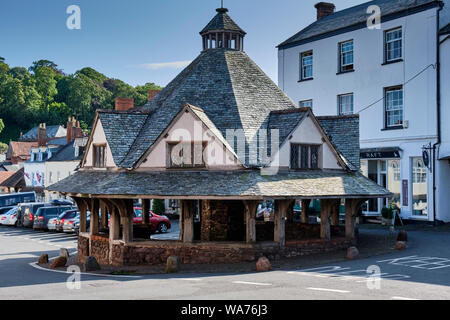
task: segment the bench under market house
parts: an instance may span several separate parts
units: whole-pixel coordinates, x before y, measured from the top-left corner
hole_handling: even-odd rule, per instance
[[[270,258],[289,257],[348,247],[355,242],[355,222],[362,203],[373,198],[388,198],[392,194],[360,174],[359,116],[315,117],[310,108],[298,108],[244,52],[244,38],[246,34],[230,17],[226,8],[219,8],[217,14],[201,32],[203,49],[200,55],[154,98],[144,106],[123,111],[97,110],[91,135],[78,171],[71,176],[49,187],[50,191],[59,192],[74,199],[80,211],[79,261],[93,255],[101,264],[119,266],[165,263],[168,256],[176,255],[184,264],[253,261],[264,255]],[[150,199],[174,199],[180,202],[180,237],[178,241],[150,240],[149,213]],[[258,204],[268,200],[274,201],[274,222],[259,221],[256,217]],[[320,200],[320,224],[309,224],[307,212],[311,199]],[[133,204],[139,200],[143,207],[143,224],[133,228]],[[294,201],[302,201],[301,222],[293,219]],[[339,226],[339,205],[345,201],[345,226]],[[87,211],[90,211],[90,230],[86,228]]]

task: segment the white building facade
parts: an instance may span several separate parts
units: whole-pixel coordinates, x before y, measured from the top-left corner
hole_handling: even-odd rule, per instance
[[[445,124],[450,120],[448,90],[450,86],[449,51],[449,39],[440,45],[441,75],[439,82],[437,67],[439,40],[438,32],[449,22],[448,10],[441,1],[398,1],[395,6],[384,0],[367,3],[334,13],[334,5],[327,3],[317,3],[318,20],[283,43],[279,47],[279,85],[300,107],[311,107],[317,116],[328,115],[360,114],[361,169],[366,176],[390,190],[395,196],[390,200],[370,200],[363,209],[366,215],[379,215],[382,208],[393,202],[401,209],[401,218],[422,221],[439,221],[450,222],[450,162],[450,131]],[[381,15],[381,24],[375,25],[376,20],[371,20],[375,9],[370,5],[378,5]],[[441,88],[441,113],[438,117],[438,82]],[[429,164],[423,158],[423,151],[428,152]],[[438,131],[438,119],[441,124],[441,135]]]

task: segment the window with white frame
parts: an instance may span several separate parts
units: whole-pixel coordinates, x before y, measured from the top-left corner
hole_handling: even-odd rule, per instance
[[[339,95],[338,97],[339,111],[339,115],[348,115],[353,114],[354,106],[354,99],[353,92],[349,94]]]
[[[354,69],[354,46],[353,39],[349,41],[343,42],[339,44],[340,62],[339,72],[344,72],[353,71]]]
[[[385,89],[385,124],[386,128],[399,127],[403,125],[403,86],[388,88]]]
[[[301,67],[300,74],[300,80],[303,80],[312,79],[313,75],[313,53],[312,51],[308,51],[301,54],[301,59],[300,63]]]
[[[305,101],[300,101],[299,106],[301,108],[311,108],[312,110],[313,105],[313,101],[311,100],[303,100]]]
[[[401,59],[402,57],[402,28],[396,28],[398,29],[390,30],[385,32],[385,58],[386,62],[390,62]]]

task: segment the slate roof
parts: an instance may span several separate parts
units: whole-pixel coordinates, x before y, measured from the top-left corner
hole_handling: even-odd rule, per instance
[[[303,120],[307,113],[307,109],[292,109],[294,110],[282,111],[275,111],[270,113],[269,123],[268,126],[268,130],[279,129],[279,137],[280,143],[283,143],[294,130],[301,121]]]
[[[67,133],[66,134],[66,130],[63,126],[57,125],[53,126],[47,126],[46,129],[47,137],[48,139],[59,138],[65,137]],[[35,127],[23,135],[20,139],[20,141],[37,141],[38,137],[38,131],[39,127]]]
[[[211,197],[227,199],[239,197],[251,199],[300,198],[313,197],[317,199],[321,198],[390,197],[391,193],[367,178],[358,173],[349,173],[337,171],[282,172],[272,176],[261,176],[258,170],[239,170],[237,171],[175,171],[153,172],[121,172],[81,171],[49,187],[48,190],[63,193],[138,197],[144,195],[148,197],[165,197],[173,199],[194,196],[198,199]]]
[[[24,173],[24,168],[21,168],[21,169],[15,172],[9,177],[1,182],[0,185],[4,187],[9,187],[13,188],[25,186]]]
[[[344,116],[321,116],[316,117],[322,127],[332,142],[346,160],[350,161],[350,168],[357,171],[360,167],[360,136],[359,115],[346,115]]]
[[[215,11],[219,12],[217,14],[207,25],[200,33],[201,34],[205,33],[209,31],[221,30],[236,31],[246,34],[232,19],[227,13],[228,9],[224,8],[220,8]]]
[[[450,34],[450,23],[448,24],[440,30],[440,35],[445,35]]]
[[[75,155],[75,148],[74,143],[75,145],[75,140],[73,140],[67,144],[63,147],[54,155],[48,160],[51,162],[74,161],[81,161],[83,154],[81,151],[77,157]]]
[[[101,122],[116,165],[120,167],[122,162],[127,155],[132,145],[139,133],[141,128],[147,119],[149,114],[137,113],[130,113],[106,111],[99,111],[98,115]]]
[[[141,133],[133,144],[128,154],[120,165],[130,169],[142,155],[155,141],[176,115],[186,102],[202,109],[217,128],[225,137],[227,129],[243,129],[246,138],[247,146],[252,140],[257,130],[268,127],[269,115],[271,111],[297,108],[295,104],[244,52],[224,48],[204,51],[151,101],[138,110],[151,112],[141,129]],[[241,162],[248,164],[248,147],[246,160]]]
[[[332,36],[339,30],[345,29],[353,26],[357,29],[366,27],[367,18],[370,16],[367,12],[368,7],[372,5],[377,5],[381,8],[382,21],[385,21],[390,16],[404,12],[413,13],[415,9],[419,10],[433,6],[438,6],[439,0],[375,0],[343,10],[334,13],[316,21],[285,41],[281,43],[278,47],[282,49],[291,45],[299,45],[308,42],[313,41],[322,36]]]

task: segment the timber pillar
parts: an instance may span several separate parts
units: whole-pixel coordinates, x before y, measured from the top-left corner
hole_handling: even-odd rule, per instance
[[[274,226],[274,241],[279,243],[281,247],[285,246],[286,239],[285,232],[285,227],[287,216],[287,212],[293,200],[276,200],[275,203]]]
[[[321,222],[320,235],[321,239],[330,240],[331,240],[331,225],[330,227],[331,209],[333,204],[333,200],[324,199],[326,200],[321,200]]]
[[[301,219],[301,223],[306,224],[310,223],[309,222],[309,218],[308,215],[309,207],[311,203],[311,200],[309,199],[304,199],[306,200],[302,200],[302,206]]]
[[[258,207],[259,202],[258,201],[254,201],[248,200],[250,201],[243,201],[245,209],[245,213],[246,233],[246,242],[250,244],[257,242],[256,241],[256,211]]]
[[[360,209],[361,211],[361,205],[368,199],[346,199],[345,203],[346,209],[345,229],[346,237],[347,240],[356,240],[356,235],[355,231],[356,227],[356,217],[358,216]]]
[[[192,200],[184,200],[182,201],[181,202],[181,216],[183,220],[183,222],[180,230],[182,234],[181,238],[184,243],[192,243],[194,240],[194,205]]]

